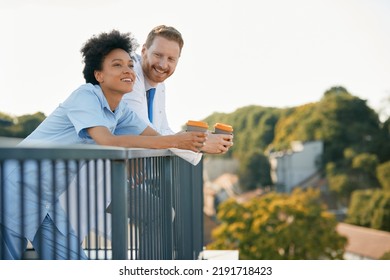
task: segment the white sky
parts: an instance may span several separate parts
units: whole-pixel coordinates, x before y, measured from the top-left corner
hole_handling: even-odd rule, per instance
[[[167,111],[171,127],[176,130],[189,119],[202,119],[214,112],[229,113],[240,107],[254,104],[263,106],[284,107],[295,106],[318,101],[326,90],[333,86],[344,86],[349,92],[366,100],[375,109],[382,109],[390,104],[383,101],[390,96],[390,1],[386,0],[232,0],[137,0],[1,0],[0,5],[0,111],[13,115],[29,114],[41,111],[48,115],[75,89],[83,83],[80,47],[92,35],[116,29],[122,32],[132,32],[141,46],[148,32],[156,25],[163,24],[175,26],[183,34],[185,45],[176,72],[167,82]]]

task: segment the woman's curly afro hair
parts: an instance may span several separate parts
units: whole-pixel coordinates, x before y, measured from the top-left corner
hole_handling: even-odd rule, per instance
[[[115,49],[122,49],[131,54],[138,46],[136,40],[132,37],[131,33],[121,33],[117,30],[113,30],[108,33],[102,33],[97,36],[95,35],[86,42],[81,49],[81,52],[83,57],[83,61],[85,64],[84,68],[83,73],[86,83],[99,84],[95,77],[94,72],[97,70],[102,70],[103,61],[106,56],[110,52]]]

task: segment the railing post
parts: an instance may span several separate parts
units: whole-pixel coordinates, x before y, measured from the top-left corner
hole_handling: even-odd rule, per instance
[[[194,232],[193,236],[193,240],[192,259],[198,259],[200,253],[203,249],[204,239],[204,235],[203,207],[204,203],[203,198],[204,198],[203,187],[203,158],[200,163],[196,166],[191,166],[193,176],[192,181],[192,186],[193,198],[192,196],[193,204],[193,228]]]
[[[165,250],[163,250],[163,259],[167,259],[170,260],[174,259],[173,233],[172,214],[172,209],[173,203],[172,205],[173,187],[173,158],[169,156],[170,157],[165,157],[164,161],[164,165],[163,180],[162,179],[163,187],[162,191],[163,195],[163,201],[162,205],[163,209],[162,209],[165,214],[163,224],[163,234],[164,238],[163,239]]]
[[[188,260],[197,259],[203,247],[203,187],[202,162],[195,166],[192,165],[184,160],[180,159],[177,161],[178,165],[178,186],[179,190],[178,203],[180,211],[179,219],[176,220],[178,225],[176,234],[178,245],[177,243],[178,250],[176,259]]]
[[[113,160],[111,163],[111,195],[112,199],[111,203],[112,207],[112,259],[117,260],[121,260],[128,259],[128,223],[127,212],[128,214],[127,205],[127,189],[126,166],[126,160]]]

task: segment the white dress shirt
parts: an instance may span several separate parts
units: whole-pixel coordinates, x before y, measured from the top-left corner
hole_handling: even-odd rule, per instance
[[[134,68],[136,75],[136,81],[132,91],[124,95],[123,99],[130,109],[136,113],[140,118],[146,122],[158,132],[162,135],[170,135],[175,134],[169,126],[166,113],[165,102],[165,83],[159,83],[156,88],[156,91],[153,103],[153,123],[149,123],[147,105],[146,91],[152,88],[148,83],[144,77],[141,64],[141,58],[138,54],[132,57],[135,63]]]
[[[148,116],[148,109],[146,91],[152,88],[145,78],[142,69],[141,56],[136,54],[132,56],[134,63],[134,69],[136,73],[136,81],[132,91],[124,95],[123,99],[130,109],[136,113],[142,120],[146,122],[158,132],[162,135],[172,135],[176,133],[169,127],[166,113],[165,98],[165,83],[160,83],[157,85],[153,103],[153,123],[150,123]],[[178,156],[184,159],[194,165],[197,165],[201,159],[203,153],[197,153],[187,150],[175,149],[169,149]]]

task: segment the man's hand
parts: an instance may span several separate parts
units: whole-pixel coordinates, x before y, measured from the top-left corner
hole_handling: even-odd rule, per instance
[[[207,137],[207,133],[201,132],[192,131],[190,132],[183,132],[173,135],[177,138],[176,141],[177,145],[175,145],[175,148],[190,150],[194,151],[195,152],[199,152],[204,147]]]
[[[221,134],[215,134],[209,133],[207,137],[207,139],[204,146],[202,147],[201,151],[205,153],[212,154],[222,154],[226,153],[229,149],[229,148],[233,146],[233,135]]]

